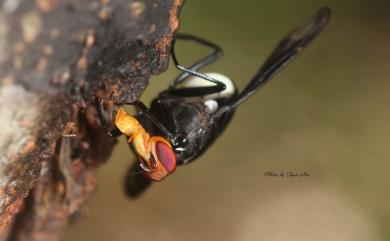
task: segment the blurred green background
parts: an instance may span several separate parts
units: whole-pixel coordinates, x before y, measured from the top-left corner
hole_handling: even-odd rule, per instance
[[[344,0],[340,1],[312,0],[260,0],[235,1],[231,0],[187,0],[181,15],[181,31],[204,37],[220,44],[225,50],[224,58],[205,70],[221,72],[231,77],[242,90],[262,62],[285,33],[310,16],[320,7],[326,5],[333,9],[333,17],[328,27],[306,51],[280,73],[265,87],[241,106],[229,127],[205,155],[190,165],[178,168],[175,174],[155,185],[138,200],[129,200],[123,193],[123,179],[134,157],[122,137],[110,161],[99,170],[100,183],[96,195],[84,206],[81,216],[66,229],[63,241],[182,240],[218,240],[317,241],[328,240],[337,241],[390,240],[390,178],[388,174],[390,166],[390,112],[389,108],[390,72],[390,0]],[[178,72],[170,65],[170,70],[154,78],[142,98],[147,103],[171,82]],[[189,63],[203,54],[204,49],[182,43],[177,50],[184,62]],[[264,172],[308,171],[311,177],[293,178],[264,177]]]

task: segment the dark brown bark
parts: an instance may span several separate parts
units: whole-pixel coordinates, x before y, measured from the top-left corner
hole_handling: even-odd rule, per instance
[[[148,0],[144,1],[126,0],[77,1],[71,0],[44,0],[28,1],[0,0],[0,152],[0,227],[3,231],[0,240],[58,240],[62,229],[70,217],[93,192],[96,184],[95,169],[107,160],[115,143],[113,139],[107,137],[98,120],[94,106],[95,96],[116,101],[133,101],[139,98],[147,84],[151,74],[157,74],[165,70],[168,64],[169,48],[174,32],[178,29],[178,16],[183,0]]]

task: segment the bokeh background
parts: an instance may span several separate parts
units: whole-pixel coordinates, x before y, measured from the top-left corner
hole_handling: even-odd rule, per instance
[[[390,98],[390,4],[389,0],[341,0],[337,1],[315,0],[248,0],[244,1],[222,0],[187,0],[181,15],[181,31],[202,36],[220,44],[225,50],[225,57],[205,70],[221,72],[231,77],[242,89],[282,36],[289,30],[312,15],[320,7],[326,5],[333,9],[333,17],[327,29],[304,53],[281,72],[265,87],[241,106],[229,127],[205,155],[190,165],[178,168],[176,173],[153,187],[138,200],[130,200],[123,193],[123,179],[134,157],[122,137],[110,161],[99,170],[100,183],[96,194],[65,232],[63,241],[182,240],[215,240],[320,241],[324,240],[341,241],[375,241],[390,240],[390,145]],[[166,73],[153,78],[141,100],[148,102],[170,83],[178,73],[172,66]],[[189,63],[204,54],[204,49],[181,43],[177,50],[184,62]],[[293,178],[264,177],[264,172],[308,172],[311,177]]]

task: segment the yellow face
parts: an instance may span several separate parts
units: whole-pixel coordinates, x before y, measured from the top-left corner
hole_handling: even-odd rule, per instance
[[[115,124],[118,129],[125,135],[129,137],[132,137],[137,134],[141,132],[145,132],[144,128],[143,128],[137,120],[137,119],[127,113],[123,108],[119,108],[116,114],[115,119]]]
[[[170,174],[175,171],[176,167],[176,157],[174,152],[171,146],[168,141],[164,138],[159,136],[154,136],[150,138],[151,149],[151,153],[149,160],[145,161],[146,160],[141,160],[141,167],[144,171],[144,175],[153,180],[158,181],[163,179]],[[145,162],[146,166],[143,166]],[[138,158],[142,159],[141,157]]]
[[[164,137],[158,136],[150,136],[138,121],[137,119],[127,113],[123,108],[119,108],[116,114],[115,121],[116,127],[124,134],[129,137],[129,142],[133,142],[132,143],[140,161],[140,166],[143,170],[145,176],[153,180],[158,181],[162,180],[168,175],[175,171],[176,165],[176,156],[169,142]]]

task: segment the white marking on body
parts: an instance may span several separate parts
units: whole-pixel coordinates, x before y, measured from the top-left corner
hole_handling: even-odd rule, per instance
[[[204,103],[204,104],[211,113],[214,113],[218,108],[218,103],[214,100],[206,100]]]
[[[227,98],[232,97],[235,91],[235,87],[232,81],[227,76],[217,73],[205,73],[205,75],[209,76],[225,84],[226,85],[226,89],[218,93],[207,95],[202,97],[203,100],[209,100],[223,98]],[[177,86],[177,88],[201,87],[214,86],[216,85],[216,84],[204,79],[203,79],[199,77],[192,77]]]

